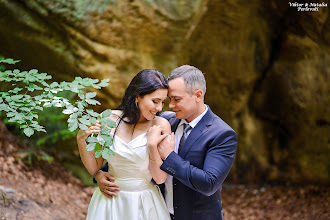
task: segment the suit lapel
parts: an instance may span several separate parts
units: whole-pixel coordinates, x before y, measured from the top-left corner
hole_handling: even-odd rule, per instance
[[[193,145],[208,129],[208,128],[212,123],[212,112],[209,108],[207,112],[203,117],[192,130],[187,139],[185,142],[185,143],[179,154],[182,158],[185,158],[186,155]]]
[[[181,120],[182,119],[172,118],[174,119],[170,119],[169,122],[171,126],[171,131],[174,132],[175,132]]]

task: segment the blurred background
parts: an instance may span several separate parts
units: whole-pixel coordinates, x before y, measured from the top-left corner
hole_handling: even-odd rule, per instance
[[[152,68],[159,70],[166,76],[175,68],[184,64],[194,65],[204,72],[207,81],[206,104],[237,132],[239,140],[237,154],[234,165],[225,183],[240,184],[308,184],[329,185],[330,105],[329,101],[330,51],[330,28],[329,5],[312,12],[300,11],[285,0],[273,0],[232,1],[224,0],[96,0],[0,0],[0,56],[22,61],[13,67],[2,66],[2,69],[15,68],[22,70],[38,69],[51,75],[55,81],[71,81],[77,76],[102,79],[110,78],[110,85],[98,92],[97,99],[103,104],[94,109],[100,112],[117,106],[127,85],[134,75],[143,69]],[[48,134],[36,134],[27,140],[20,132],[16,125],[7,123],[4,113],[1,119],[11,133],[22,138],[20,144],[26,158],[37,158],[50,161],[54,159],[75,175],[83,179],[86,184],[91,184],[90,175],[86,173],[80,160],[74,133],[67,132],[66,118],[59,109],[49,109],[40,113],[40,123],[46,127]],[[6,90],[5,86],[0,86],[2,91]]]

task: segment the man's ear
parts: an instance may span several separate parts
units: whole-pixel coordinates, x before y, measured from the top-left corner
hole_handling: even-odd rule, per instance
[[[199,101],[203,100],[203,91],[199,89],[198,88],[195,92],[196,100],[197,102],[201,102]]]

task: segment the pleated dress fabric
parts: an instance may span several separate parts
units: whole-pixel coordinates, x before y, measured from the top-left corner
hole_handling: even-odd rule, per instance
[[[116,183],[121,187],[117,197],[109,198],[105,197],[101,192],[99,188],[97,188],[93,195],[88,208],[87,220],[169,220],[170,218],[164,199],[157,185],[152,181],[152,177],[149,170],[149,158],[147,146],[147,135],[145,133],[138,136],[128,143],[125,143],[120,137],[116,136],[114,138],[114,143],[111,148],[115,153],[108,162],[109,166],[109,171],[114,178]]]

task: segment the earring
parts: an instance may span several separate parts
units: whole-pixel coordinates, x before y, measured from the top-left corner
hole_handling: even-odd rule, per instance
[[[139,102],[135,101],[136,106],[138,109],[138,103]]]

